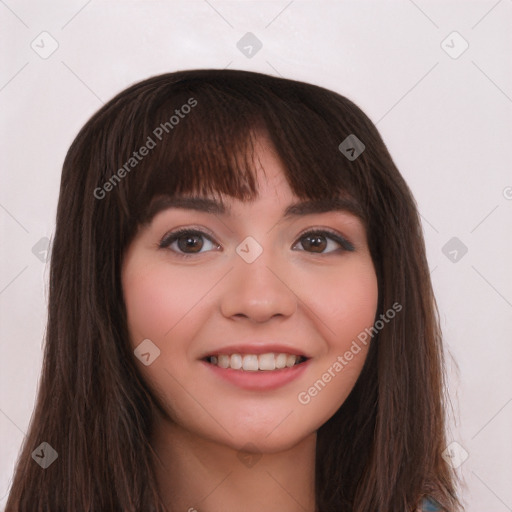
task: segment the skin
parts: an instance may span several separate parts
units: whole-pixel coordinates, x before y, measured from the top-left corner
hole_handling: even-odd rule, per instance
[[[151,441],[156,454],[155,471],[162,496],[170,511],[231,512],[243,511],[315,512],[314,487],[316,431],[338,410],[352,389],[363,366],[369,346],[361,345],[361,351],[306,404],[299,403],[298,394],[308,390],[349,348],[360,332],[374,324],[378,293],[377,280],[363,224],[359,218],[345,211],[332,211],[282,220],[282,213],[288,205],[299,201],[285,181],[282,165],[267,139],[261,137],[257,144],[259,197],[253,202],[242,202],[226,196],[222,199],[232,210],[232,216],[171,207],[157,214],[150,225],[140,230],[125,254],[121,273],[131,344],[134,349],[145,339],[149,339],[160,349],[160,355],[147,367],[137,360],[141,373],[165,413],[155,408],[154,432]],[[311,356],[308,369],[297,379],[273,391],[248,391],[220,378],[199,360],[209,350],[257,339],[288,343]],[[164,235],[182,226],[208,231],[200,252],[188,251],[190,258],[180,258],[187,241],[164,248],[157,247]],[[328,244],[315,253],[304,241],[305,230],[322,228],[340,232],[356,249],[348,252],[332,239],[321,239]],[[250,265],[234,250],[249,235],[261,245],[263,253]]]

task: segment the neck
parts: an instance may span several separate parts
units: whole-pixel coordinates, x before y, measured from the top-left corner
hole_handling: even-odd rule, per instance
[[[232,447],[203,438],[161,419],[157,422],[151,444],[158,457],[155,461],[155,472],[161,496],[169,512],[239,512],[242,508],[246,512],[315,512],[315,469],[316,433],[312,434],[287,450],[275,453],[259,453],[255,447],[254,452],[241,452]]]

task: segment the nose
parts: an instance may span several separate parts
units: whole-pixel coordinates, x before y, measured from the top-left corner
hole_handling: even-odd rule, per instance
[[[285,262],[278,263],[272,255],[266,250],[254,261],[249,263],[236,254],[234,258],[234,269],[226,276],[227,284],[223,291],[221,303],[221,312],[227,318],[246,318],[255,322],[260,323],[267,321],[275,316],[284,318],[293,315],[297,309],[298,303],[297,291],[293,289],[293,279],[290,268],[286,268]]]

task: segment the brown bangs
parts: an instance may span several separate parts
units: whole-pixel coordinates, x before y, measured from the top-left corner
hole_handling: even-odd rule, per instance
[[[340,98],[340,110],[347,110],[347,115],[326,110],[323,101],[315,105],[308,93],[295,83],[283,86],[282,78],[272,88],[274,77],[255,78],[252,72],[237,87],[240,71],[226,84],[221,77],[230,72],[225,70],[216,78],[215,70],[210,70],[207,77],[198,72],[197,79],[189,72],[186,79],[171,84],[163,82],[161,87],[147,87],[147,93],[137,91],[137,102],[128,103],[124,110],[126,118],[115,121],[125,126],[124,130],[112,130],[119,135],[111,155],[118,157],[100,178],[106,182],[124,167],[123,177],[115,187],[121,206],[131,223],[144,224],[151,202],[156,196],[174,196],[191,193],[202,196],[222,194],[246,201],[257,197],[256,180],[257,164],[254,153],[254,143],[259,135],[267,138],[283,164],[289,186],[299,199],[318,200],[349,196],[363,206],[369,199],[364,195],[366,178],[364,153],[357,161],[351,162],[337,149],[346,136],[363,131]],[[147,147],[147,154],[139,160],[133,155],[143,147]],[[140,128],[135,134],[132,125]]]

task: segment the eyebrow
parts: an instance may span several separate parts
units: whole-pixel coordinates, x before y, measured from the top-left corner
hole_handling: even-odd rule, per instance
[[[178,197],[165,196],[155,199],[151,204],[144,223],[149,224],[156,215],[162,211],[171,208],[187,209],[202,212],[221,215],[232,215],[230,208],[223,203],[211,198],[203,197]],[[332,211],[341,211],[348,212],[364,220],[364,216],[360,206],[356,201],[350,198],[338,197],[303,201],[291,204],[286,208],[283,214],[284,219],[292,217],[303,216],[313,214],[324,213]]]

